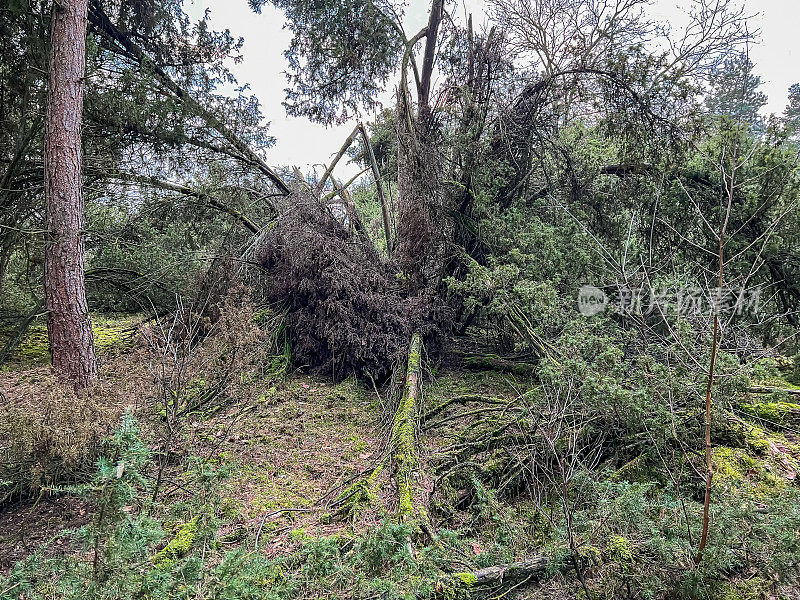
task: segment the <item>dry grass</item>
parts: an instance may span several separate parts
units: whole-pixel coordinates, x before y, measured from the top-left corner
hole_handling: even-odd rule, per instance
[[[37,367],[22,371],[10,371],[0,374],[0,390],[4,399],[0,408],[0,478],[4,481],[0,503],[11,498],[35,493],[38,489],[79,481],[91,470],[100,450],[101,441],[118,423],[125,410],[135,410],[148,388],[149,381],[141,360],[141,353],[134,352],[111,360],[103,368],[98,383],[78,394],[70,386],[59,383],[49,367]]]

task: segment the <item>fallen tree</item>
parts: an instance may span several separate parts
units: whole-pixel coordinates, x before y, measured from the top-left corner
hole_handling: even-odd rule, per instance
[[[378,253],[374,246],[336,217],[310,193],[297,191],[286,204],[292,207],[281,214],[259,240],[256,259],[266,273],[268,281],[265,291],[268,300],[287,308],[287,322],[295,364],[338,379],[354,374],[370,378],[379,384],[386,381],[397,366],[404,363],[409,341],[416,332],[429,350],[437,351],[448,331],[452,311],[433,290],[422,290],[414,294],[405,293],[402,275],[395,264]]]
[[[420,333],[415,333],[411,336],[402,396],[395,410],[388,438],[388,450],[382,454],[373,467],[361,473],[336,499],[331,506],[336,508],[341,516],[350,516],[363,505],[370,504],[374,499],[374,490],[378,476],[390,462],[393,467],[393,474],[397,488],[397,513],[402,522],[411,519],[415,512],[413,474],[419,464],[416,443],[417,438],[423,343]]]
[[[419,463],[415,447],[417,424],[418,402],[420,387],[420,372],[422,345],[421,337],[418,333],[414,333],[410,344],[404,390],[402,397],[394,417],[391,439],[393,450],[393,458],[398,494],[398,512],[401,519],[407,519],[414,513],[412,473]]]
[[[507,564],[492,566],[470,572],[462,572],[449,574],[441,577],[436,584],[436,590],[438,594],[447,594],[456,591],[468,592],[476,587],[505,582],[510,583],[524,581],[536,580],[544,576],[551,561],[546,557],[538,556]]]

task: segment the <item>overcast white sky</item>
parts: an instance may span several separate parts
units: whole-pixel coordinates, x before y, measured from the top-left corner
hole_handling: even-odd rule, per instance
[[[244,37],[243,62],[230,66],[241,84],[247,83],[261,102],[264,116],[271,123],[270,131],[277,139],[275,146],[267,151],[267,161],[276,165],[295,165],[306,171],[315,164],[329,161],[353,127],[352,123],[336,127],[326,128],[303,119],[288,117],[282,105],[286,83],[283,72],[288,66],[282,52],[289,44],[290,32],[284,29],[283,13],[268,4],[259,16],[251,11],[246,0],[186,0],[185,8],[191,17],[199,18],[207,8],[211,11],[211,24],[215,30],[230,29],[232,35]],[[792,83],[800,82],[800,0],[743,0],[747,13],[755,15],[750,22],[750,30],[760,29],[759,43],[750,48],[750,55],[763,82],[762,90],[769,96],[766,112],[783,112],[787,99],[787,89]],[[424,26],[429,0],[407,0],[406,31],[415,31]],[[654,0],[653,16],[679,23],[687,1]],[[473,14],[482,14],[483,0],[466,0]],[[358,171],[353,165],[342,165],[336,169],[345,178]]]

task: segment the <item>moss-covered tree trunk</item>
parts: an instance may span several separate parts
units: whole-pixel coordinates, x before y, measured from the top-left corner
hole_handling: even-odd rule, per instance
[[[402,520],[409,517],[414,513],[413,495],[414,497],[413,472],[417,468],[416,438],[418,403],[420,384],[420,378],[422,343],[421,336],[415,333],[412,337],[409,351],[404,390],[394,418],[392,433],[393,456],[395,468],[395,474],[398,490],[398,512]]]

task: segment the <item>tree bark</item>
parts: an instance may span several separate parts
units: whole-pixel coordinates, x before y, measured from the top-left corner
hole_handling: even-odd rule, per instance
[[[450,229],[450,212],[443,189],[443,158],[441,154],[441,133],[439,124],[429,102],[432,75],[434,66],[439,26],[442,20],[443,0],[432,0],[428,26],[408,42],[407,56],[413,52],[413,46],[423,34],[426,39],[420,83],[418,87],[417,111],[415,115],[407,88],[403,83],[399,91],[397,124],[398,132],[398,193],[397,228],[393,254],[402,272],[407,291],[412,294],[435,285],[442,268],[445,245]],[[403,73],[405,73],[406,61],[404,57]]]
[[[397,120],[398,134],[398,190],[397,231],[392,254],[403,274],[403,280],[408,292],[412,294],[434,286],[442,267],[445,244],[451,229],[450,216],[442,183],[443,173],[440,129],[430,109],[422,109],[419,117],[411,117],[410,106],[401,99],[398,104],[400,113]]]
[[[317,183],[315,191],[317,195],[321,194],[328,178],[332,176],[333,170],[359,133],[361,135],[368,161],[375,181],[376,191],[381,207],[387,252],[390,256],[392,252],[391,221],[388,204],[385,197],[382,180],[372,146],[366,129],[363,123],[359,122],[345,141],[331,163],[327,168],[319,182]]]
[[[87,0],[62,0],[53,4],[52,23],[52,37],[44,151],[47,242],[45,253],[45,282],[48,334],[53,367],[59,376],[70,381],[78,389],[86,387],[98,373],[84,284],[84,201],[82,189],[82,152],[81,141],[87,17]]]
[[[418,93],[418,101],[421,114],[429,108],[429,101],[432,77],[438,39],[438,30],[443,16],[444,0],[432,0],[427,29],[427,36],[423,59],[422,71]]]
[[[414,494],[412,475],[418,464],[418,460],[415,445],[417,425],[418,400],[420,388],[420,379],[422,344],[421,336],[415,332],[412,337],[409,351],[404,392],[394,418],[392,433],[393,460],[395,467],[395,475],[398,491],[398,512],[402,520],[410,518],[414,512]]]

